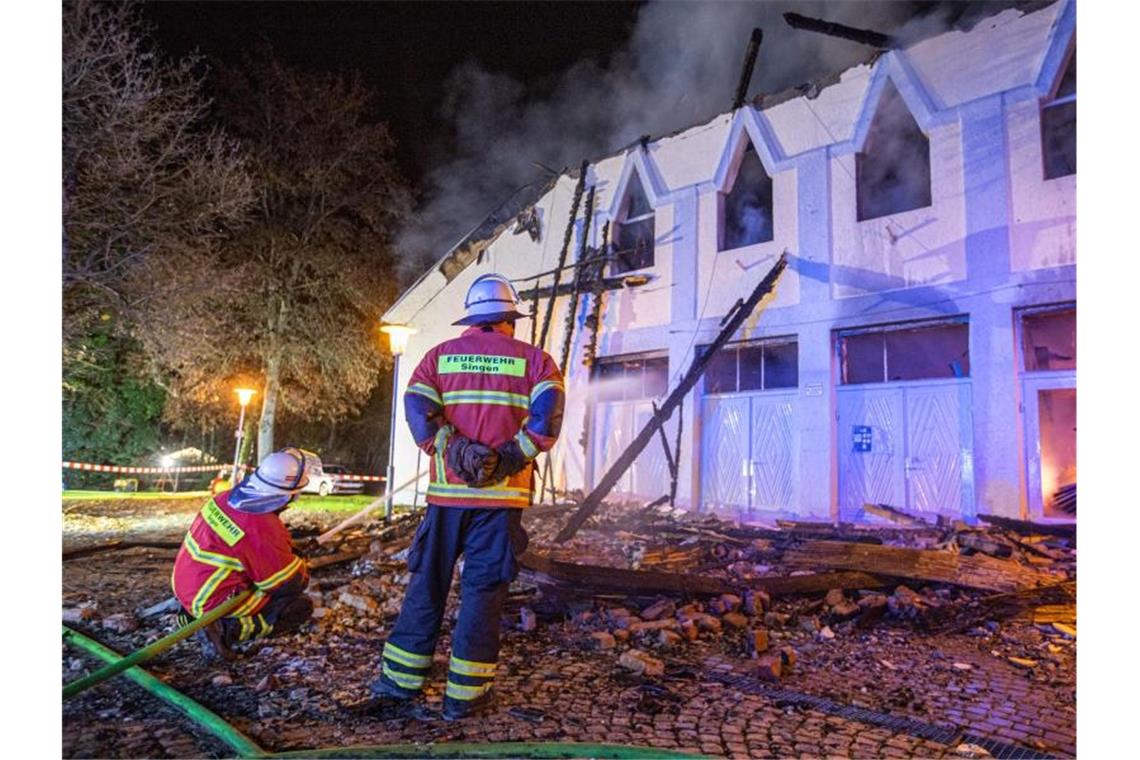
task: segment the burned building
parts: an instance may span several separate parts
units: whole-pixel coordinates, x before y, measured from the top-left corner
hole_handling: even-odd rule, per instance
[[[614,495],[653,501],[670,491],[671,458],[679,451],[675,499],[680,507],[747,518],[862,519],[866,503],[888,504],[915,514],[1072,519],[1052,498],[1058,488],[1075,482],[1075,272],[1076,96],[1075,3],[1063,0],[1031,11],[1003,10],[967,30],[954,30],[885,52],[824,82],[755,100],[697,127],[636,144],[557,178],[515,219],[493,220],[447,254],[402,296],[383,318],[418,328],[398,377],[401,389],[426,349],[455,333],[467,286],[483,272],[501,271],[530,293],[538,324],[519,322],[518,337],[540,339],[557,360],[565,350],[568,402],[563,439],[540,468],[557,491],[590,490],[643,426],[739,300],[747,296],[785,250],[789,263],[774,292],[718,353],[657,442],[646,448],[614,488]],[[398,482],[427,469],[401,421],[395,460]],[[557,286],[552,314],[545,318],[551,286]],[[566,269],[558,263],[568,228]],[[412,501],[412,487],[397,498]]]

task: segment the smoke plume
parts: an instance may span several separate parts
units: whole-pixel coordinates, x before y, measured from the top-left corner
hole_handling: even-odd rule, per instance
[[[627,45],[603,63],[585,57],[563,73],[543,96],[535,96],[518,80],[469,60],[451,73],[441,114],[454,127],[454,157],[428,174],[423,203],[399,239],[405,281],[417,275],[462,239],[517,188],[549,177],[535,162],[557,170],[610,153],[646,134],[655,136],[700,123],[730,109],[751,28],[760,27],[766,32],[748,94],[777,91],[844,69],[867,59],[873,51],[865,45],[789,28],[781,16],[787,10],[894,35],[905,42],[947,27],[947,13],[918,13],[916,4],[897,2],[797,2],[701,3],[657,2],[642,7]],[[948,12],[960,16],[962,6]]]

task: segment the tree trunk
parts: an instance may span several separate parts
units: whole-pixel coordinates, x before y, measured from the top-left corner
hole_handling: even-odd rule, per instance
[[[266,382],[263,403],[258,430],[258,450],[257,455],[259,464],[269,453],[274,452],[274,430],[280,387],[280,357],[273,356],[268,359],[266,365]]]

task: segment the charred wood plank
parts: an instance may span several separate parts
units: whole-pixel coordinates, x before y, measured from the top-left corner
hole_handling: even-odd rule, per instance
[[[720,579],[701,576],[642,570],[626,570],[618,568],[576,564],[553,560],[527,551],[520,559],[521,566],[539,576],[537,580],[560,585],[570,585],[579,589],[616,590],[631,594],[642,593],[677,593],[703,595],[718,595],[732,592],[735,587]]]
[[[525,290],[519,293],[520,300],[549,298],[553,295],[557,297],[573,295],[576,285],[572,282],[559,284],[555,287],[547,286]],[[600,289],[608,291],[619,290],[627,286],[625,277],[605,277],[600,280]]]
[[[837,588],[846,590],[879,588],[890,585],[890,580],[872,574],[856,571],[842,571],[838,572],[823,572],[810,574],[756,579],[747,583],[748,588],[765,591],[772,596],[785,596],[799,594],[821,593]]]
[[[722,330],[707,349],[697,355],[681,380],[662,404],[660,411],[652,416],[647,424],[601,479],[596,488],[586,497],[578,510],[555,538],[556,542],[563,543],[573,536],[598,507],[637,457],[702,376],[717,350],[732,337],[765,295],[771,292],[787,265],[787,252],[785,251],[757,286],[744,304]]]
[[[1042,622],[1068,622],[1069,609],[1075,617],[1076,582],[1065,582],[1047,586],[989,596],[966,602],[960,602],[929,611],[924,616],[925,627],[940,632],[957,632],[972,627],[990,619],[1005,619],[1024,616],[1035,617],[1040,610]],[[1056,616],[1058,620],[1045,620],[1049,615]]]
[[[959,533],[956,537],[957,544],[961,547],[973,550],[994,557],[1005,559],[1012,556],[1012,547],[1008,545],[975,533]]]
[[[789,564],[816,568],[825,567],[862,571],[877,575],[945,583],[965,587],[1001,592],[1010,592],[1057,583],[1056,578],[1008,561],[982,556],[966,556],[949,552],[830,541],[812,541],[786,553],[784,560]]]
[[[929,527],[929,524],[921,519],[896,508],[884,504],[864,503],[864,512],[887,520],[894,523],[902,525],[920,526]]]
[[[570,302],[568,306],[564,330],[563,343],[559,367],[564,374],[568,372],[567,366],[571,350],[574,328],[577,322],[577,316],[578,306],[587,266],[583,263],[576,268]],[[593,213],[596,187],[592,185],[588,191],[583,219],[583,225],[577,261],[586,262],[588,249],[587,245]]]
[[[791,28],[815,32],[852,41],[882,49],[891,47],[893,42],[891,36],[871,30],[861,29],[819,19],[808,17],[792,12],[788,12],[783,15],[786,22]]]
[[[67,561],[102,553],[114,551],[122,551],[135,548],[146,548],[176,551],[181,547],[181,541],[163,541],[159,540],[149,541],[127,541],[116,540],[103,544],[73,549],[63,552],[62,561]]]
[[[630,595],[664,593],[676,593],[694,595],[716,595],[739,592],[743,588],[762,590],[774,596],[819,593],[835,588],[853,589],[881,587],[888,584],[884,579],[862,572],[827,572],[796,576],[761,578],[739,583],[706,576],[645,570],[635,570],[568,563],[527,552],[520,559],[520,563],[539,583],[567,586],[580,591],[615,591]]]
[[[1068,538],[1076,538],[1076,525],[1064,523],[1039,523],[986,514],[979,514],[978,518],[992,525],[1023,535],[1047,535]]]
[[[558,265],[555,271],[551,295],[546,308],[539,339],[537,344],[541,349],[545,347],[547,337],[553,312],[555,294],[557,294],[560,280],[572,239],[574,227],[585,186],[589,165],[588,161],[583,161],[581,167],[579,178],[575,189],[569,214],[567,227],[564,234],[564,240],[559,254]],[[537,320],[537,312],[531,318]]]
[[[751,34],[737,87],[735,92],[732,110],[740,109],[745,100],[748,87],[751,81],[759,48],[763,38],[763,31],[759,28],[753,28]]]

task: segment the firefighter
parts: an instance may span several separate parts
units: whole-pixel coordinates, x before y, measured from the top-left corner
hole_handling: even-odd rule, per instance
[[[466,316],[453,324],[468,327],[461,335],[431,348],[412,374],[404,398],[406,418],[416,443],[431,459],[426,512],[413,539],[407,560],[411,578],[398,619],[382,651],[380,678],[371,685],[376,704],[412,708],[411,715],[422,716],[422,707],[412,701],[420,694],[432,660],[457,559],[464,554],[458,620],[452,632],[452,646],[442,712],[451,721],[490,709],[496,700],[492,688],[499,648],[500,614],[510,583],[518,574],[518,558],[529,541],[521,524],[522,512],[532,501],[534,457],[553,446],[561,429],[564,403],[563,377],[553,359],[545,351],[514,338],[515,320],[521,318],[515,287],[502,275],[488,274],[475,279],[465,298]]]
[[[205,657],[232,659],[236,643],[294,630],[310,618],[314,606],[303,593],[309,581],[306,563],[293,552],[291,536],[279,517],[308,481],[308,471],[312,458],[300,449],[290,447],[271,454],[235,488],[212,495],[195,518],[187,532],[172,571],[172,587],[183,608],[179,617],[182,624],[201,616],[248,587],[254,591],[248,600],[226,616],[202,629],[199,638]]]

